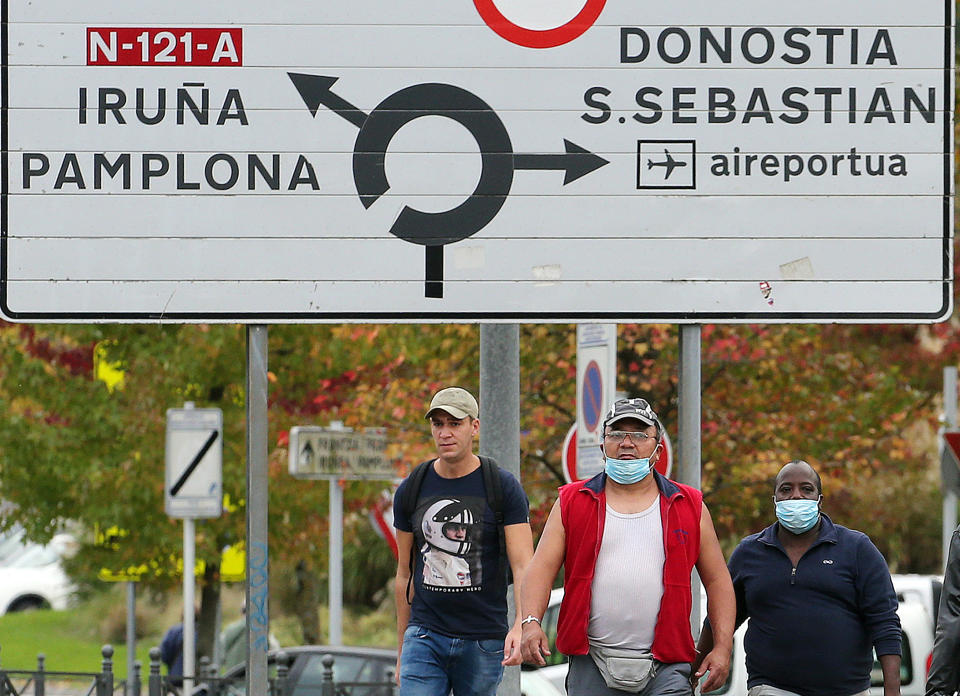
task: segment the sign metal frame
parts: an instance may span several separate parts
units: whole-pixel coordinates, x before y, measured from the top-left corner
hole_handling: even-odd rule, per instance
[[[88,323],[583,322],[937,322],[953,311],[953,218],[954,2],[926,0],[906,19],[894,0],[865,7],[853,0],[769,9],[757,0],[726,6],[698,0],[683,8],[660,6],[640,18],[627,0],[588,0],[577,17],[554,29],[522,26],[488,0],[445,7],[442,17],[424,0],[389,9],[377,0],[358,0],[321,17],[304,9],[239,3],[230,14],[178,0],[158,11],[111,0],[91,0],[79,16],[71,3],[12,0],[0,8],[0,170],[0,314],[11,321]],[[387,176],[388,151],[413,178],[433,172],[440,159],[479,173],[475,189],[450,193],[435,178],[396,192]],[[468,140],[419,141],[398,150],[393,137],[422,117],[441,118]],[[133,102],[163,89],[172,90],[166,106]],[[286,178],[266,191],[271,155]]]

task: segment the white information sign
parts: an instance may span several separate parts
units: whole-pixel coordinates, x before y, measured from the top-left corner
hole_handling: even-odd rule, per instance
[[[296,478],[313,479],[345,479],[390,480],[396,478],[396,473],[386,455],[387,435],[382,432],[347,432],[340,430],[332,430],[317,426],[298,426],[291,428],[289,435],[289,473]]]
[[[353,0],[341,3],[86,0],[11,0],[3,3],[2,132],[3,167],[0,311],[10,320],[86,322],[564,321],[933,322],[950,316],[952,294],[953,0],[857,0],[774,3],[764,0],[447,0]]]
[[[168,516],[178,518],[213,518],[222,515],[222,438],[223,422],[222,411],[217,408],[199,409],[167,409],[165,453],[165,511]]]
[[[616,352],[617,348],[617,324],[577,324],[577,375],[576,478],[580,480],[589,478],[603,469],[605,462],[600,447],[603,418],[615,399],[617,368]]]

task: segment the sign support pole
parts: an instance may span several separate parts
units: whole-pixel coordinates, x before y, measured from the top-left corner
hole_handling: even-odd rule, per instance
[[[329,544],[328,615],[329,630],[328,643],[335,646],[342,644],[343,570],[343,491],[338,478],[330,478],[329,483]],[[338,432],[347,432],[348,430],[341,421],[332,421],[327,430]],[[339,454],[338,447],[333,447],[333,454]]]
[[[195,522],[193,518],[188,517],[183,519],[183,643],[183,693],[188,694],[192,692],[195,673],[195,537]]]
[[[136,625],[135,612],[136,590],[136,582],[132,581],[127,581],[126,649],[127,648],[126,664],[127,676],[125,682],[125,696],[132,696],[139,693],[139,685],[134,686],[134,673],[135,669],[134,665],[136,656]]]
[[[943,378],[944,426],[947,431],[956,430],[958,422],[958,371],[956,366],[944,367]],[[957,525],[957,494],[952,488],[945,486],[943,495],[942,510],[942,567],[946,568],[952,534]],[[941,438],[941,447],[945,446]]]
[[[697,324],[680,326],[680,354],[678,415],[679,427],[679,454],[680,474],[677,478],[679,482],[701,489],[701,405],[702,401],[701,384],[701,326]],[[691,583],[692,607],[690,620],[693,636],[699,636],[702,619],[700,615],[700,581],[695,569]]]
[[[342,644],[343,567],[343,490],[340,485],[340,481],[332,478],[329,482],[330,495],[329,500],[330,507],[329,515],[329,644],[337,646]]]
[[[267,526],[268,492],[267,443],[267,407],[268,381],[267,376],[268,334],[266,325],[248,325],[247,330],[246,422],[247,428],[247,469],[246,512],[247,516],[246,591],[246,639],[247,645],[246,694],[268,694],[267,658],[269,623],[268,596],[268,549]]]
[[[510,472],[520,480],[519,341],[519,324],[483,324],[480,328],[480,454],[494,458],[501,467]],[[507,667],[498,692],[499,696],[519,696],[519,667]],[[507,592],[508,626],[515,620],[514,591],[512,585]]]

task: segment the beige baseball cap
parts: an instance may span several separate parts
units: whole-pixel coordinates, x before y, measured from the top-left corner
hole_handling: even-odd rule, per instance
[[[469,416],[475,419],[479,417],[479,409],[477,401],[471,393],[464,389],[457,387],[448,387],[435,394],[425,415],[428,419],[435,409],[440,409],[459,419]]]

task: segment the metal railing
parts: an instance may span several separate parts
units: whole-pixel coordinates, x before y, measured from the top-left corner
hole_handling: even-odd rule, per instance
[[[220,676],[217,664],[212,662],[204,656],[199,662],[197,674],[192,679],[193,688],[189,696],[245,696],[246,692],[245,678],[227,677]],[[148,678],[148,696],[183,696],[182,678],[161,675],[160,649],[155,647],[150,650],[150,668]],[[266,696],[284,696],[289,666],[285,655],[281,653],[277,659],[277,676],[269,680],[269,692]]]
[[[41,653],[37,658],[37,666],[35,670],[11,670],[0,667],[0,696],[113,696],[114,689],[113,658],[114,648],[105,644],[101,649],[103,659],[100,672],[91,673],[79,672],[51,671],[45,668],[45,656]],[[140,696],[136,693],[129,696]]]
[[[141,696],[141,665],[139,661],[134,663],[134,673],[131,679],[115,681],[113,670],[113,647],[105,644],[101,649],[102,660],[100,672],[72,672],[50,671],[45,668],[45,656],[41,653],[37,658],[37,667],[33,670],[11,670],[0,667],[0,696],[113,696],[118,692],[126,696]],[[245,677],[224,677],[218,675],[218,666],[205,658],[201,658],[198,671],[192,680],[193,688],[190,695],[183,695],[182,679],[161,674],[160,649],[155,647],[150,650],[150,666],[147,681],[147,696],[246,696]],[[388,673],[386,681],[368,682],[334,681],[335,658],[331,655],[323,655],[322,660],[321,696],[394,696],[396,689],[392,673]],[[276,676],[269,678],[269,692],[266,696],[293,696],[288,677],[290,661],[286,653],[280,651],[275,656]]]

